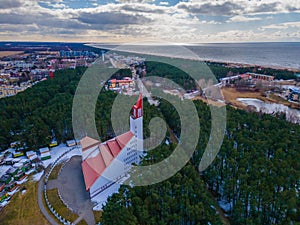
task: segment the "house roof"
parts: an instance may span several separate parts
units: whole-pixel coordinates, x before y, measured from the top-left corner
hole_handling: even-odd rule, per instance
[[[112,154],[109,149],[106,145],[101,145],[99,146],[100,150],[100,151],[102,155],[105,165],[108,166],[113,159],[114,158]]]
[[[142,116],[143,112],[143,99],[142,94],[140,94],[138,99],[135,105],[134,104],[132,108],[133,114],[131,115],[135,118],[138,118]]]
[[[119,136],[104,143],[98,144],[98,147],[87,156],[82,163],[82,168],[84,176],[85,186],[86,184],[86,190],[89,190],[94,183],[101,175],[110,164],[117,156],[131,139],[135,135],[130,131]],[[94,143],[91,147],[86,147],[86,151],[94,147]]]
[[[46,148],[40,148],[39,150],[41,154],[45,153],[50,151],[48,147],[44,147]]]
[[[80,140],[80,143],[82,147],[82,151],[84,151],[90,148],[91,147],[95,146],[101,143],[100,142],[100,141],[97,140],[89,137],[87,136],[85,137],[84,138]]]

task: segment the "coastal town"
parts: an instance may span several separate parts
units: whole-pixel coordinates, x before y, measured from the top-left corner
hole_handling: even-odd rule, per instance
[[[56,70],[71,68],[75,68],[79,66],[90,66],[95,61],[98,56],[96,53],[89,51],[83,51],[62,50],[58,51],[34,51],[30,52],[22,51],[15,52],[13,51],[0,53],[0,98],[12,96],[27,89],[40,82],[53,77]]]

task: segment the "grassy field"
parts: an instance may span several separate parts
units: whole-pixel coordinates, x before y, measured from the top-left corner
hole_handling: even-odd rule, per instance
[[[278,103],[283,104],[289,107],[293,108],[298,109],[300,108],[300,104],[295,103],[291,102],[288,101],[282,98],[281,97],[274,94],[272,94],[268,97]]]
[[[53,189],[51,190],[47,190],[47,196],[49,201],[52,206],[57,212],[60,215],[67,220],[71,222],[74,222],[78,217],[79,216],[75,214],[70,211],[63,203],[60,199],[58,195],[58,191],[57,189]]]
[[[63,165],[64,164],[60,164],[56,166],[55,166],[51,173],[49,177],[49,180],[56,179],[57,179],[58,175],[58,174],[60,170]]]
[[[29,181],[25,184],[20,186],[20,191],[24,187],[26,188],[26,193],[22,194],[21,191],[15,194],[12,198],[10,203],[4,208],[0,211],[0,225],[31,225],[35,224],[44,225],[50,225],[43,215],[40,211],[37,200],[37,196],[38,182]]]
[[[101,211],[93,211],[94,213],[94,215],[96,223],[102,222],[101,221],[102,213],[104,212]]]
[[[15,55],[23,53],[23,51],[0,51],[0,57],[10,56],[11,55]]]

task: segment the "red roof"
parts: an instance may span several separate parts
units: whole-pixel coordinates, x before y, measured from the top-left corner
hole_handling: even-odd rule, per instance
[[[103,159],[106,166],[108,166],[113,159],[114,158],[112,154],[107,146],[108,145],[101,145],[99,146],[100,150],[100,151],[102,154]]]
[[[135,105],[133,105],[137,108],[142,108],[143,99],[142,94],[140,94],[138,99]]]
[[[82,169],[83,171],[86,188],[86,190],[89,190],[90,188],[94,183],[101,175],[108,166],[109,166],[113,159],[117,157],[117,156],[131,139],[134,136],[132,132],[128,132],[123,134],[113,139],[108,141],[105,143],[99,144],[97,149],[90,154],[82,163]],[[92,144],[90,148],[94,146]],[[89,148],[85,149],[88,150]]]
[[[123,149],[128,142],[128,140],[130,140],[132,136],[132,133],[130,132],[126,132],[128,133],[125,133],[116,137],[116,139],[120,147]]]
[[[121,147],[117,142],[116,140],[110,140],[112,141],[108,141],[106,144],[110,150],[114,158],[115,157],[119,154],[120,150],[121,152]]]
[[[84,151],[90,148],[99,144],[100,144],[100,141],[97,140],[86,136],[85,138],[84,136],[84,138],[80,140],[81,148],[82,146],[82,151]]]
[[[138,99],[135,105],[134,105],[132,109],[133,109],[133,116],[134,118],[138,118],[142,116],[143,114],[143,99],[142,94],[140,94]]]

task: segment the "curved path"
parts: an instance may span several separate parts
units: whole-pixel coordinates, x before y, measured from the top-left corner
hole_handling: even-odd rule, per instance
[[[51,214],[49,214],[43,203],[43,194],[44,182],[44,178],[46,173],[45,171],[43,175],[40,179],[38,185],[38,204],[41,211],[47,220],[53,225],[59,225],[53,218]],[[48,169],[44,170],[47,171],[47,170]]]

